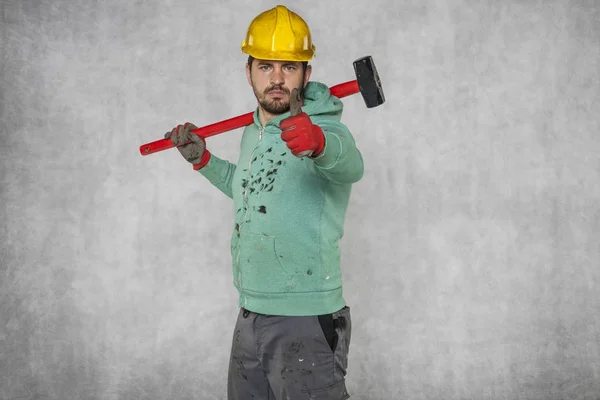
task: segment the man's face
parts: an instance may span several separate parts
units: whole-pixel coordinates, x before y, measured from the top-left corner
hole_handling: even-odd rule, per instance
[[[258,102],[263,109],[267,112],[274,115],[278,115],[289,111],[289,97],[291,92],[294,88],[303,89],[306,85],[310,77],[311,65],[307,66],[306,71],[303,71],[302,62],[274,61],[254,59],[251,68],[246,64],[246,73],[249,84],[251,85]]]

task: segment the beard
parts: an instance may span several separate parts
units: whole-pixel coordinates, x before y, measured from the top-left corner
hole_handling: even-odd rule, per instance
[[[253,91],[257,100],[259,104],[264,110],[270,114],[277,115],[284,114],[290,110],[290,105],[289,100],[286,101],[282,99],[268,99],[267,96],[268,93],[275,90],[285,92],[288,96],[288,100],[290,95],[291,91],[281,85],[276,85],[267,87],[262,93],[257,89],[253,81],[252,80],[252,85]],[[304,88],[304,76],[299,87],[297,88],[301,94],[303,88]]]

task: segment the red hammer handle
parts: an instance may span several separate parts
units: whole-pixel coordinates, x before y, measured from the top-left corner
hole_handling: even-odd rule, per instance
[[[195,129],[189,132],[194,133],[204,138],[248,125],[253,122],[253,112],[245,114],[212,124]],[[143,156],[165,150],[174,147],[170,139],[169,138],[166,138],[145,144],[140,147],[140,152]]]
[[[253,116],[254,112],[250,112],[232,118],[198,128],[190,131],[204,138],[249,125],[253,122]],[[360,91],[357,79],[331,87],[330,91],[332,95],[341,98],[357,93]],[[168,149],[174,147],[170,139],[166,138],[151,142],[140,146],[140,153],[144,156]]]

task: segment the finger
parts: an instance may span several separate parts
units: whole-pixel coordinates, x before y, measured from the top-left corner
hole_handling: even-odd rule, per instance
[[[286,131],[289,130],[294,129],[298,122],[301,117],[297,115],[298,116],[291,116],[280,121],[279,126],[282,131]]]
[[[303,151],[292,151],[292,154],[297,157],[302,157],[311,155],[313,152],[313,150],[307,150]]]
[[[296,130],[292,129],[287,131],[282,132],[281,136],[282,140],[286,141],[287,142],[294,139],[298,137],[298,133]]]
[[[176,127],[172,129],[170,133],[170,138],[173,145],[176,146],[178,145],[178,140],[177,127]]]
[[[178,145],[179,139],[179,133],[178,128],[179,130],[179,125],[176,126],[176,127],[172,129],[171,134],[171,139],[176,146]]]
[[[186,130],[185,125],[178,125],[177,132],[177,141],[178,145],[182,145],[188,142],[190,140],[187,138],[187,134]]]
[[[293,151],[295,149],[299,146],[298,141],[299,143],[298,139],[293,139],[287,142],[286,141],[286,146],[291,150]]]
[[[301,100],[299,90],[296,88],[294,88],[291,93],[290,98],[290,115],[293,116],[298,115],[301,111]]]
[[[188,122],[185,122],[182,128],[182,136],[181,140],[185,143],[189,142],[191,140],[191,136],[192,134],[190,132],[191,127],[189,126],[192,125]]]
[[[296,122],[290,118],[286,119],[285,119],[280,122],[279,126],[282,131],[283,132],[293,130],[295,127]]]

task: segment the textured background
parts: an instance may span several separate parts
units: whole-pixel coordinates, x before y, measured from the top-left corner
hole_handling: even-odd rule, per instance
[[[355,135],[366,162],[365,178],[355,185],[342,244],[345,294],[354,313],[348,387],[353,399],[600,399],[600,4],[597,0],[375,1],[296,1],[287,3],[310,23],[317,49],[312,79],[331,85],[353,79],[352,60],[372,54],[380,72],[387,100],[382,107],[366,109],[359,95],[346,98],[344,121]],[[194,171],[174,149],[142,158],[137,149],[185,120],[200,126],[254,110],[256,103],[245,77],[239,46],[251,18],[276,2],[140,1],[1,0],[0,151],[0,400],[224,399],[229,348],[237,310],[228,250],[233,218],[231,202]],[[209,149],[235,162],[241,129],[210,138]]]

